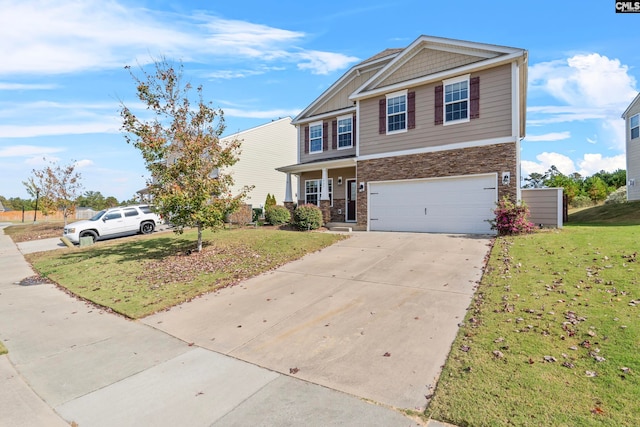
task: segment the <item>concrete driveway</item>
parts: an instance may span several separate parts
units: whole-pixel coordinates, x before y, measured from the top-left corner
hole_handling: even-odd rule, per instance
[[[485,258],[489,249],[490,238],[458,235],[368,232],[353,234],[351,238],[271,272],[144,319],[144,323],[199,346],[288,375],[390,406],[409,409],[424,408],[427,395],[435,384],[482,273]]]

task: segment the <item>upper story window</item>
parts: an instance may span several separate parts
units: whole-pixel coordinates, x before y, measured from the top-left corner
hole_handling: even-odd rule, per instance
[[[316,123],[312,123],[309,127],[309,153],[318,153],[323,151],[323,122],[318,122]]]
[[[387,128],[386,126],[387,133],[406,131],[407,127],[407,91],[391,93],[386,96]]]
[[[639,138],[640,134],[640,114],[636,114],[630,118],[630,133],[631,139]]]
[[[450,124],[456,122],[465,122],[469,120],[469,75],[464,76],[444,81],[444,124]]]
[[[351,148],[353,145],[353,120],[351,116],[344,116],[338,118],[337,125],[337,149]]]

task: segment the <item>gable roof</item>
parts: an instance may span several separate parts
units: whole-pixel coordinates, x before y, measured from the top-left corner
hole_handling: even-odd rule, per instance
[[[519,67],[519,86],[518,90],[521,116],[521,135],[524,136],[524,127],[526,110],[527,62],[527,51],[523,49],[461,40],[421,35],[407,47],[386,49],[355,65],[350,69],[291,121],[293,125],[320,119],[334,115],[338,112],[344,114],[355,111],[355,105],[358,100],[377,96],[394,91],[425,84],[467,73],[475,72],[488,68],[516,61],[525,66]],[[425,55],[422,62],[429,64],[425,67],[415,66],[415,62],[421,59],[419,55]],[[428,61],[434,58],[443,61]],[[345,95],[346,89],[350,92]]]
[[[363,76],[368,73],[374,74],[403,50],[398,48],[396,49],[386,49],[355,65],[346,72],[334,83],[328,88],[309,105],[303,110],[292,120],[292,124],[294,125],[299,123],[308,117],[314,116],[320,106],[328,100],[337,94],[351,83],[358,79],[365,80]]]
[[[477,71],[504,63],[510,62],[522,56],[526,62],[527,52],[522,49],[474,42],[422,35],[411,44],[396,55],[374,76],[357,89],[349,98],[353,100],[374,96],[410,86],[415,86],[443,79],[450,76]],[[461,58],[458,63],[436,67],[431,70],[422,70],[411,79],[411,75],[403,81],[391,81],[391,77],[412,59],[417,57],[424,50],[454,54]]]
[[[634,99],[627,108],[624,112],[621,117],[622,118],[626,119],[628,114],[632,108],[633,108],[640,103],[640,92],[639,92]]]

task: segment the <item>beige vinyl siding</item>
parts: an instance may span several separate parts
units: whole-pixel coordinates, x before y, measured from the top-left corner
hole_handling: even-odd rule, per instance
[[[353,102],[348,99],[350,95],[366,81],[374,75],[380,68],[376,68],[365,72],[361,72],[360,76],[356,76],[343,87],[334,95],[308,113],[306,117],[322,114],[354,106]]]
[[[630,179],[635,181],[634,185],[627,185],[627,197],[629,201],[636,200],[640,200],[640,138],[638,138],[631,140],[630,129],[630,118],[635,115],[640,113],[640,102],[636,102],[629,110],[625,119],[626,148],[627,172],[627,182],[628,184]]]
[[[297,160],[296,145],[296,129],[291,123],[291,119],[287,117],[279,120],[225,137],[222,141],[236,138],[242,141],[239,161],[229,169],[234,179],[232,194],[238,194],[243,186],[255,185],[245,202],[255,207],[263,207],[268,193],[275,195],[277,204],[282,205],[285,197],[286,183],[286,175],[281,172],[275,170],[275,168],[290,164],[295,164]],[[296,177],[292,175],[292,188],[297,187]]]
[[[330,169],[328,171],[328,178],[333,180],[333,200],[342,200],[346,199],[346,179],[355,179],[356,172],[355,167],[348,168]],[[299,204],[304,203],[305,195],[305,181],[313,179],[322,179],[322,173],[321,169],[316,171],[302,173],[299,178],[299,182],[297,194],[298,194]],[[342,184],[338,184],[338,180],[339,176],[343,179]]]
[[[385,86],[406,81],[442,71],[452,69],[473,63],[485,59],[480,57],[428,49],[423,49],[413,58],[398,69],[387,79],[380,83]]]
[[[480,117],[465,123],[450,125],[434,125],[434,87],[443,83],[439,82],[408,89],[416,92],[416,127],[405,132],[388,135],[378,133],[378,102],[385,96],[362,100],[360,106],[360,121],[358,128],[360,135],[360,156],[431,147],[512,136],[512,101],[511,66],[508,64],[494,68],[471,74],[471,77],[480,76]]]
[[[337,157],[352,156],[356,154],[355,144],[355,140],[352,141],[353,148],[335,149],[332,148],[332,122],[337,119],[338,116],[324,120],[323,123],[327,123],[328,141],[328,149],[320,153],[305,153],[305,127],[310,124],[303,124],[298,127],[299,134],[300,154],[300,163],[305,163],[313,161],[323,160],[335,158]],[[353,115],[353,113],[349,113],[345,115]]]
[[[528,207],[530,212],[530,221],[537,226],[542,225],[543,227],[562,228],[562,198],[563,190],[560,188],[549,188],[545,189],[521,189],[522,199]]]

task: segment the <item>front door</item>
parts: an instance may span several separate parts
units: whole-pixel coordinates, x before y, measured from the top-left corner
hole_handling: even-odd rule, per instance
[[[357,188],[355,179],[351,179],[346,181],[347,185],[347,191],[346,214],[346,221],[351,222],[356,222],[356,206]]]

